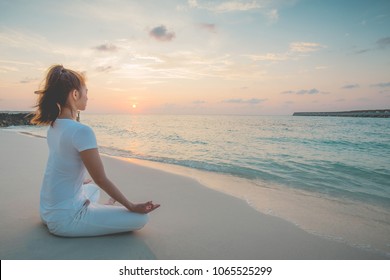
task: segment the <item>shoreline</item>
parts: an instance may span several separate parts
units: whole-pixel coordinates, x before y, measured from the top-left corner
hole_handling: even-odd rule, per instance
[[[355,246],[346,240],[340,240],[305,232],[285,218],[280,219],[275,205],[284,206],[289,205],[279,190],[263,186],[258,205],[254,193],[247,193],[247,197],[243,197],[242,189],[258,191],[259,187],[245,185],[236,178],[228,178],[231,187],[226,188],[227,178],[188,168],[103,155],[103,160],[109,177],[120,186],[124,186],[124,193],[135,200],[151,199],[162,204],[161,209],[152,214],[150,224],[144,229],[129,236],[122,235],[85,239],[76,239],[77,247],[84,242],[97,244],[99,252],[98,256],[104,259],[114,254],[114,258],[169,259],[372,259],[383,259],[390,258],[388,254],[380,252],[373,247]],[[16,214],[8,209],[14,207],[12,200],[16,190],[5,191],[7,202],[1,206],[3,211],[1,218],[2,227],[1,242],[2,259],[19,259],[26,255],[34,259],[38,257],[21,245],[20,252],[14,252],[14,245],[25,238],[31,239],[31,229],[13,234],[14,228],[13,215],[34,216],[28,221],[34,224],[33,240],[38,239],[43,247],[49,250],[53,244],[62,243],[63,239],[51,236],[39,222],[36,211],[38,202],[36,196],[29,200],[24,211]],[[12,184],[12,180],[7,180],[15,168],[23,168],[31,178],[36,192],[39,188],[47,153],[45,141],[38,137],[12,132],[4,133],[0,130],[3,145],[1,154],[19,150],[26,158],[10,158],[12,170],[7,166],[8,170],[3,172],[4,182]],[[139,249],[129,255],[119,254],[111,250],[122,247],[121,242],[132,239],[131,245]],[[73,255],[68,255],[64,258],[89,258],[91,254]],[[45,252],[46,258],[55,259],[59,257],[55,252]],[[33,163],[32,169],[39,172],[30,175],[31,171],[25,169]],[[108,238],[114,248],[103,245]],[[3,238],[13,239],[20,237],[17,241],[9,242]],[[14,183],[20,179],[14,175]],[[52,241],[46,245],[47,238]],[[310,198],[306,197],[305,202],[309,202]],[[103,246],[108,252],[101,251]],[[303,214],[296,210],[298,216]]]
[[[206,187],[241,200],[260,213],[280,218],[302,229],[310,234],[334,241],[344,243],[350,246],[379,253],[390,258],[390,240],[389,236],[390,230],[389,209],[352,200],[327,196],[317,193],[274,185],[268,186],[263,182],[257,182],[229,175],[206,171],[170,164],[103,154],[105,156],[182,176],[190,177]],[[372,228],[376,228],[377,232],[373,232]]]

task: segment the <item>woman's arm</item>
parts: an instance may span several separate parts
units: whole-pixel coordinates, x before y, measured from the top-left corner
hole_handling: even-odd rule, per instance
[[[112,182],[106,176],[103,164],[101,160],[100,155],[97,148],[93,148],[95,149],[90,149],[80,152],[81,159],[95,183],[101,188],[112,198],[117,201],[124,206],[130,211],[140,213],[147,213],[152,211],[161,205],[155,204],[150,201],[145,203],[138,204],[134,204],[130,202]]]

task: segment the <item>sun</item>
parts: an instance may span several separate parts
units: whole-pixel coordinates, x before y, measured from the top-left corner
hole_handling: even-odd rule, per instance
[[[135,104],[133,104],[132,107],[134,109],[138,106]]]

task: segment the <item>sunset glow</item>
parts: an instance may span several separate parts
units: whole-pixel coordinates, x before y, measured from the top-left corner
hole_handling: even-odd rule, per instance
[[[104,1],[0,1],[0,110],[31,110],[36,97],[33,93],[40,85],[46,69],[53,64],[62,64],[67,68],[86,72],[89,91],[88,113],[130,113],[137,109],[137,113],[148,114],[229,114],[284,115],[299,111],[327,111],[388,108],[390,103],[390,1],[301,1],[297,0],[273,1],[260,0],[208,1],[202,0],[180,1]],[[134,101],[142,103],[142,111]]]

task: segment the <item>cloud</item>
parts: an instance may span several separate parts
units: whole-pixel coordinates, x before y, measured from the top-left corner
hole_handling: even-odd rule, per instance
[[[10,66],[6,66],[0,65],[0,73],[16,72],[20,70],[16,67]]]
[[[384,88],[390,87],[390,82],[380,82],[382,83],[372,84],[371,87],[375,87]]]
[[[245,55],[254,61],[283,61],[291,59],[290,55],[287,53],[266,53],[268,54],[260,55]]]
[[[377,50],[381,50],[386,49],[390,47],[390,37],[384,37],[379,39],[375,42],[375,46],[370,48],[360,49],[354,52],[356,54],[361,54]]]
[[[192,102],[192,104],[201,105],[199,104],[204,104],[207,102],[203,100],[196,100]]]
[[[269,61],[274,62],[292,60],[296,60],[303,56],[302,54],[304,54],[317,51],[321,49],[327,47],[318,43],[310,42],[292,42],[289,46],[289,50],[285,52],[279,53],[254,54],[248,55],[242,55],[249,58],[254,61]]]
[[[341,88],[344,89],[350,89],[359,88],[359,85],[357,84],[348,84],[346,85],[345,85]]]
[[[31,66],[35,64],[27,62],[22,61],[8,60],[0,60],[0,63],[16,65],[26,65]]]
[[[231,1],[225,1],[221,3],[204,2],[200,3],[196,0],[189,0],[188,3],[189,7],[192,8],[203,9],[218,13],[223,13],[241,11],[246,11],[251,10],[258,9],[262,8],[262,5],[257,2],[259,1],[237,1],[239,0]]]
[[[32,78],[26,77],[20,81],[20,83],[25,84],[34,82],[38,80],[38,78]]]
[[[0,46],[4,45],[10,48],[18,49],[28,51],[30,54],[34,52],[35,53],[54,54],[57,59],[61,55],[67,58],[76,56],[80,57],[84,57],[88,55],[88,52],[80,51],[80,47],[78,46],[71,47],[57,42],[51,41],[44,37],[40,35],[29,32],[21,32],[17,30],[6,28],[2,29],[4,30],[0,30]],[[20,62],[14,61],[13,64],[24,65],[35,65],[37,62]],[[30,58],[33,58],[33,55],[30,55]],[[13,61],[7,60],[11,63]]]
[[[237,12],[258,11],[267,19],[270,24],[277,22],[279,19],[279,14],[277,9],[271,6],[280,6],[279,4],[272,1],[262,0],[242,0],[220,1],[208,1],[188,0],[188,4],[187,9],[200,9],[209,11],[215,13],[232,13]],[[181,7],[182,10],[186,8]]]
[[[385,37],[383,38],[379,38],[381,39],[377,40],[376,44],[378,48],[383,49],[384,49],[390,46],[390,37]]]
[[[323,94],[327,94],[327,92],[322,92],[315,88],[313,88],[308,90],[304,89],[298,90],[296,91],[290,90],[282,92],[280,93],[283,94],[293,94],[302,95],[309,94],[307,95]]]
[[[99,66],[94,69],[98,72],[108,72],[114,69],[113,68],[113,67],[109,65],[105,66]]]
[[[46,50],[46,45],[41,45],[48,42],[44,37],[36,34],[26,33],[21,32],[17,30],[9,29],[2,29],[0,32],[0,44],[11,47],[16,48],[20,48],[24,49],[35,48]]]
[[[242,11],[246,11],[250,10],[257,9],[261,8],[261,5],[258,4],[257,1],[246,2],[238,1],[229,1],[220,4],[214,7],[214,10],[217,12],[223,12]]]
[[[175,38],[175,33],[173,32],[168,32],[167,28],[163,25],[159,25],[161,26],[154,27],[149,33],[149,35],[159,41],[164,41],[162,42],[171,41]]]
[[[310,42],[294,42],[290,44],[290,51],[300,53],[305,53],[317,51],[321,49],[327,47],[318,43]]]
[[[355,51],[355,54],[360,54],[368,52],[372,50],[373,49],[363,49]]]
[[[112,44],[105,43],[107,44],[98,45],[100,46],[93,47],[93,49],[104,52],[116,52],[118,49],[118,47]]]
[[[247,104],[254,105],[262,103],[268,99],[261,99],[253,98],[251,99],[231,99],[223,100],[223,103],[228,103],[243,104]]]
[[[278,21],[279,17],[278,11],[277,9],[274,9],[270,10],[270,11],[266,13],[266,15],[270,23],[274,23],[274,22]]]
[[[313,89],[307,90],[300,90],[295,93],[299,94],[316,94],[320,93],[320,91],[314,88]]]
[[[212,33],[216,33],[216,28],[215,24],[205,23],[200,23],[199,26],[200,28],[208,31]]]
[[[188,0],[188,5],[192,8],[197,8],[199,6],[197,2],[197,0]]]

